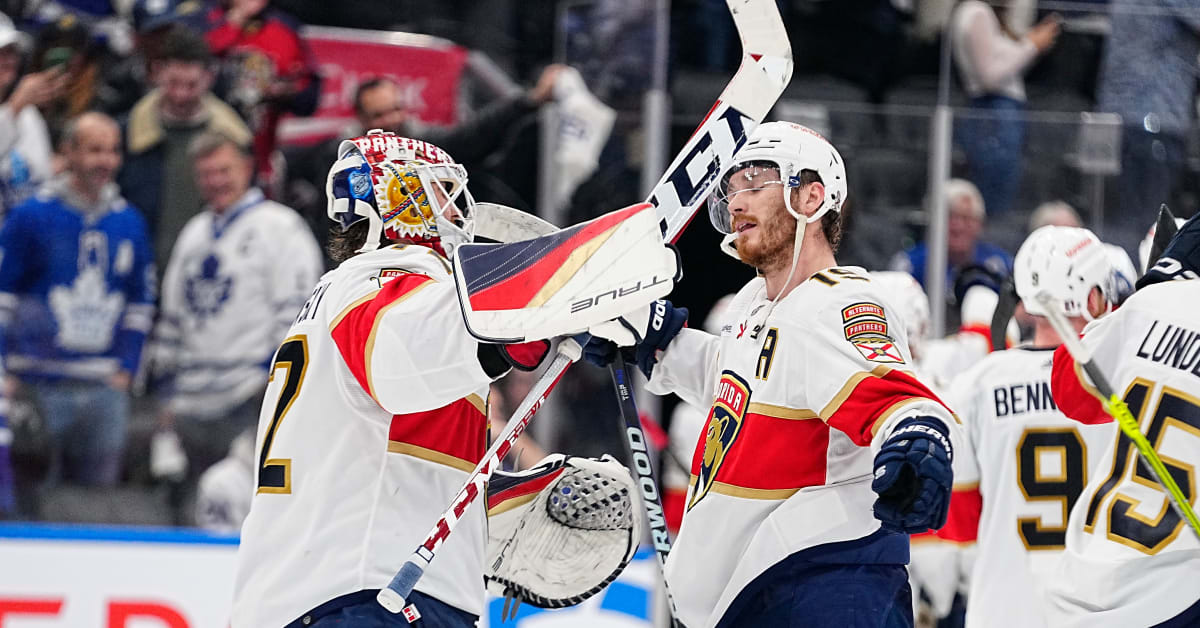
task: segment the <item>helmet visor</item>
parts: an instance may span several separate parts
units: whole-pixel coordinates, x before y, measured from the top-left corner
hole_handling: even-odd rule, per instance
[[[736,202],[741,195],[754,194],[769,189],[782,188],[784,184],[779,166],[771,161],[760,160],[732,165],[721,178],[709,197],[708,208],[710,220],[715,228],[720,232],[727,235],[733,233],[730,205]]]

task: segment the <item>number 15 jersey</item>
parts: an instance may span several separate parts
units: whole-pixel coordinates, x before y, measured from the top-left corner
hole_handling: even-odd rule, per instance
[[[1164,625],[1193,626],[1200,622],[1200,538],[1171,506],[1167,492],[1159,485],[1129,438],[1117,430],[1095,474],[1090,479],[1071,513],[1065,550],[1047,587],[1052,622],[1055,626],[1112,627]],[[1196,507],[1200,464],[1200,305],[1200,280],[1163,282],[1140,289],[1114,313],[1085,328],[1083,343],[1092,350],[1096,364],[1139,422],[1139,427],[1191,504]],[[1053,391],[1065,414],[1086,424],[1112,421],[1098,402],[1098,394],[1064,348],[1055,354]]]

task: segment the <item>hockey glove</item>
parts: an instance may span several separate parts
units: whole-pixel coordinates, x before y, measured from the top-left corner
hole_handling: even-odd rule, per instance
[[[547,339],[522,343],[508,344],[499,344],[479,343],[477,354],[480,364],[487,375],[494,380],[503,376],[512,368],[527,372],[535,370],[545,358],[549,351],[551,344]]]
[[[657,352],[664,350],[686,324],[688,313],[687,308],[677,307],[667,300],[660,299],[634,314],[616,319],[604,325],[589,330],[593,335],[583,349],[584,359],[594,365],[605,367],[617,358],[618,346],[635,345],[625,358],[635,362],[646,377],[650,378],[653,367],[657,362]],[[641,326],[630,323],[630,319],[644,322]]]
[[[885,441],[875,458],[874,477],[872,488],[879,496],[874,506],[875,517],[887,526],[911,534],[942,527],[946,520],[953,477],[951,465],[952,451],[946,428],[940,421],[931,417],[916,417],[902,420]]]

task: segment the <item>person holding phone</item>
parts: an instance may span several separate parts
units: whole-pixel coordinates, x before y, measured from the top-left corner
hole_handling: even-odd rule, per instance
[[[24,54],[22,36],[6,16],[0,15],[0,222],[9,209],[28,197],[51,173],[51,146],[46,124],[37,107],[53,101],[64,92],[66,78],[60,69],[52,69],[21,76],[20,72]]]

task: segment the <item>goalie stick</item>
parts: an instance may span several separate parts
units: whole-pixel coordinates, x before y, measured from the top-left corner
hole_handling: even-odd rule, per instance
[[[655,206],[665,241],[674,243],[695,214],[716,179],[722,164],[729,162],[757,124],[763,120],[790,81],[792,70],[792,57],[788,37],[774,0],[726,0],[743,48],[742,64],[704,119],[652,190],[647,201]],[[443,541],[448,537],[467,508],[478,499],[487,480],[572,362],[579,360],[581,349],[575,341],[567,339],[560,343],[557,355],[467,480],[466,484],[436,523],[428,536],[376,598],[391,613],[400,613],[405,609],[406,600]]]
[[[1035,297],[1046,311],[1048,320],[1062,339],[1070,355],[1088,375],[1103,399],[1102,404],[1106,412],[1116,420],[1120,429],[1132,442],[1157,481],[1169,495],[1169,502],[1178,515],[1187,521],[1194,532],[1200,537],[1200,522],[1190,503],[1166,468],[1161,459],[1140,429],[1137,418],[1133,416],[1125,402],[1116,394],[1111,385],[1060,309],[1061,305],[1050,295],[1040,294]]]

